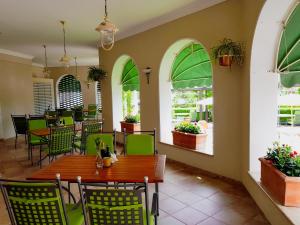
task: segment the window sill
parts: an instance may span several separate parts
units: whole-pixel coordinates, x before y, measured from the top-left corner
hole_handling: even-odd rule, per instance
[[[300,224],[300,218],[299,216],[300,212],[300,208],[296,207],[286,207],[279,204],[274,200],[272,198],[263,187],[261,184],[260,179],[260,173],[256,172],[248,172],[250,176],[255,182],[258,186],[265,194],[271,201],[282,213],[292,224]]]
[[[160,144],[173,147],[177,149],[178,149],[190,152],[195,154],[206,155],[210,156],[214,156],[212,148],[211,150],[204,150],[200,149],[196,150],[183,147],[169,143],[165,142],[159,142],[159,144]]]

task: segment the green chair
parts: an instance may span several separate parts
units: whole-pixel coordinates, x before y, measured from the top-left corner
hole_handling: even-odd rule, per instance
[[[157,153],[156,146],[156,128],[152,131],[137,131],[134,133],[126,133],[126,129],[124,129],[124,154],[127,155],[153,155]]]
[[[60,117],[59,120],[60,124],[63,124],[67,126],[70,125],[74,125],[74,122],[73,117],[69,116],[64,117],[64,116]]]
[[[86,121],[82,123],[81,135],[81,139],[79,141],[75,141],[74,144],[74,148],[80,150],[80,154],[84,154],[85,153],[87,137],[89,134],[96,133],[101,133],[103,130],[103,122],[94,122]]]
[[[115,130],[112,132],[106,132],[94,134],[89,134],[87,137],[86,145],[86,149],[85,154],[90,155],[96,155],[97,148],[96,145],[95,141],[98,137],[99,138],[103,141],[106,146],[108,146],[110,151],[114,153],[116,153],[116,132]]]
[[[64,112],[63,110],[61,116],[64,117],[72,117],[73,119],[74,115],[74,111],[70,110],[65,110]]]
[[[57,175],[57,182],[27,181],[0,180],[0,186],[12,225],[48,224],[75,225],[80,225],[84,222],[84,218],[81,204],[65,204],[62,192],[62,187],[60,182],[59,175]]]
[[[86,116],[85,115],[86,119],[95,119],[93,120],[97,119],[97,105],[95,104],[89,104],[88,107],[88,112]]]
[[[33,135],[32,135],[30,131],[38,129],[47,128],[46,120],[44,119],[29,119],[28,122],[28,148],[28,154],[30,159],[31,159],[33,165],[32,153],[34,145],[35,146],[40,146],[46,144],[47,144],[47,140],[45,137],[41,137]]]
[[[157,217],[158,213],[157,202],[158,200],[157,193],[153,193],[152,207],[151,212],[149,212],[148,187],[148,177],[144,177],[145,183],[125,184],[118,184],[118,188],[117,190],[115,184],[107,184],[101,183],[97,184],[93,183],[81,183],[81,177],[77,178],[81,201],[85,224],[100,224],[137,225],[148,225],[157,224]],[[136,189],[136,184],[140,188]],[[143,196],[145,200],[143,205]]]
[[[24,115],[11,115],[11,116],[13,123],[15,131],[15,148],[16,148],[18,136],[18,134],[23,134],[25,137],[25,141],[27,145],[27,119],[26,114]],[[28,160],[29,158],[29,153],[28,155]]]
[[[58,155],[63,154],[69,153],[73,153],[74,132],[74,126],[65,126],[63,127],[57,127],[51,128],[50,134],[48,142],[48,147],[44,149],[40,148],[40,169],[42,166],[42,162],[48,155],[49,162]],[[46,152],[46,156],[42,159],[42,151]]]

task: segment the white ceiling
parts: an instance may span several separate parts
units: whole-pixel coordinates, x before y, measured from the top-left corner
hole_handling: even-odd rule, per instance
[[[60,20],[66,20],[66,42],[68,55],[77,56],[80,65],[87,65],[98,64],[97,38],[99,34],[93,29],[103,20],[104,10],[104,0],[4,0],[0,0],[0,52],[9,52],[7,50],[27,55],[33,57],[33,62],[39,64],[44,64],[44,53],[43,44],[47,44],[48,64],[51,66],[59,66],[58,60],[63,54],[63,35]],[[183,16],[217,4],[225,0],[135,0],[108,0],[108,17],[119,29],[117,36],[118,40],[143,31]]]

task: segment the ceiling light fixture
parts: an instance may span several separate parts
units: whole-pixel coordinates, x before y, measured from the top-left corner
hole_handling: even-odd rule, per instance
[[[48,69],[47,58],[47,54],[46,45],[43,45],[44,49],[44,55],[45,63],[43,71],[43,74],[45,78],[49,78],[50,76],[50,70]]]
[[[108,20],[107,5],[107,0],[105,0],[105,13],[104,20],[97,26],[95,30],[99,32],[100,32],[100,43],[102,48],[107,51],[111,50],[113,48],[115,40],[115,34],[118,30],[118,28],[112,23]]]
[[[63,28],[64,44],[64,56],[60,58],[59,62],[63,65],[63,66],[68,67],[70,66],[70,62],[71,58],[67,55],[66,49],[65,36],[65,23],[67,22],[63,21],[60,21],[61,25],[62,23]]]

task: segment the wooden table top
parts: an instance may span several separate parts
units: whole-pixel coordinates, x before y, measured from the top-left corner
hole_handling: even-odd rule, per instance
[[[33,135],[43,137],[50,135],[50,129],[52,128],[43,128],[39,129],[32,130],[29,132]],[[76,132],[81,130],[81,126],[75,126],[75,130]]]
[[[143,182],[145,176],[148,176],[149,183],[156,183],[163,182],[166,158],[166,155],[144,156],[118,156],[118,161],[108,168],[98,169],[98,175],[96,172],[96,156],[74,155],[69,156],[64,156],[60,158],[46,167],[39,170],[26,179],[31,180],[54,180],[59,172],[62,181],[77,182],[77,176],[81,176],[82,182]]]

